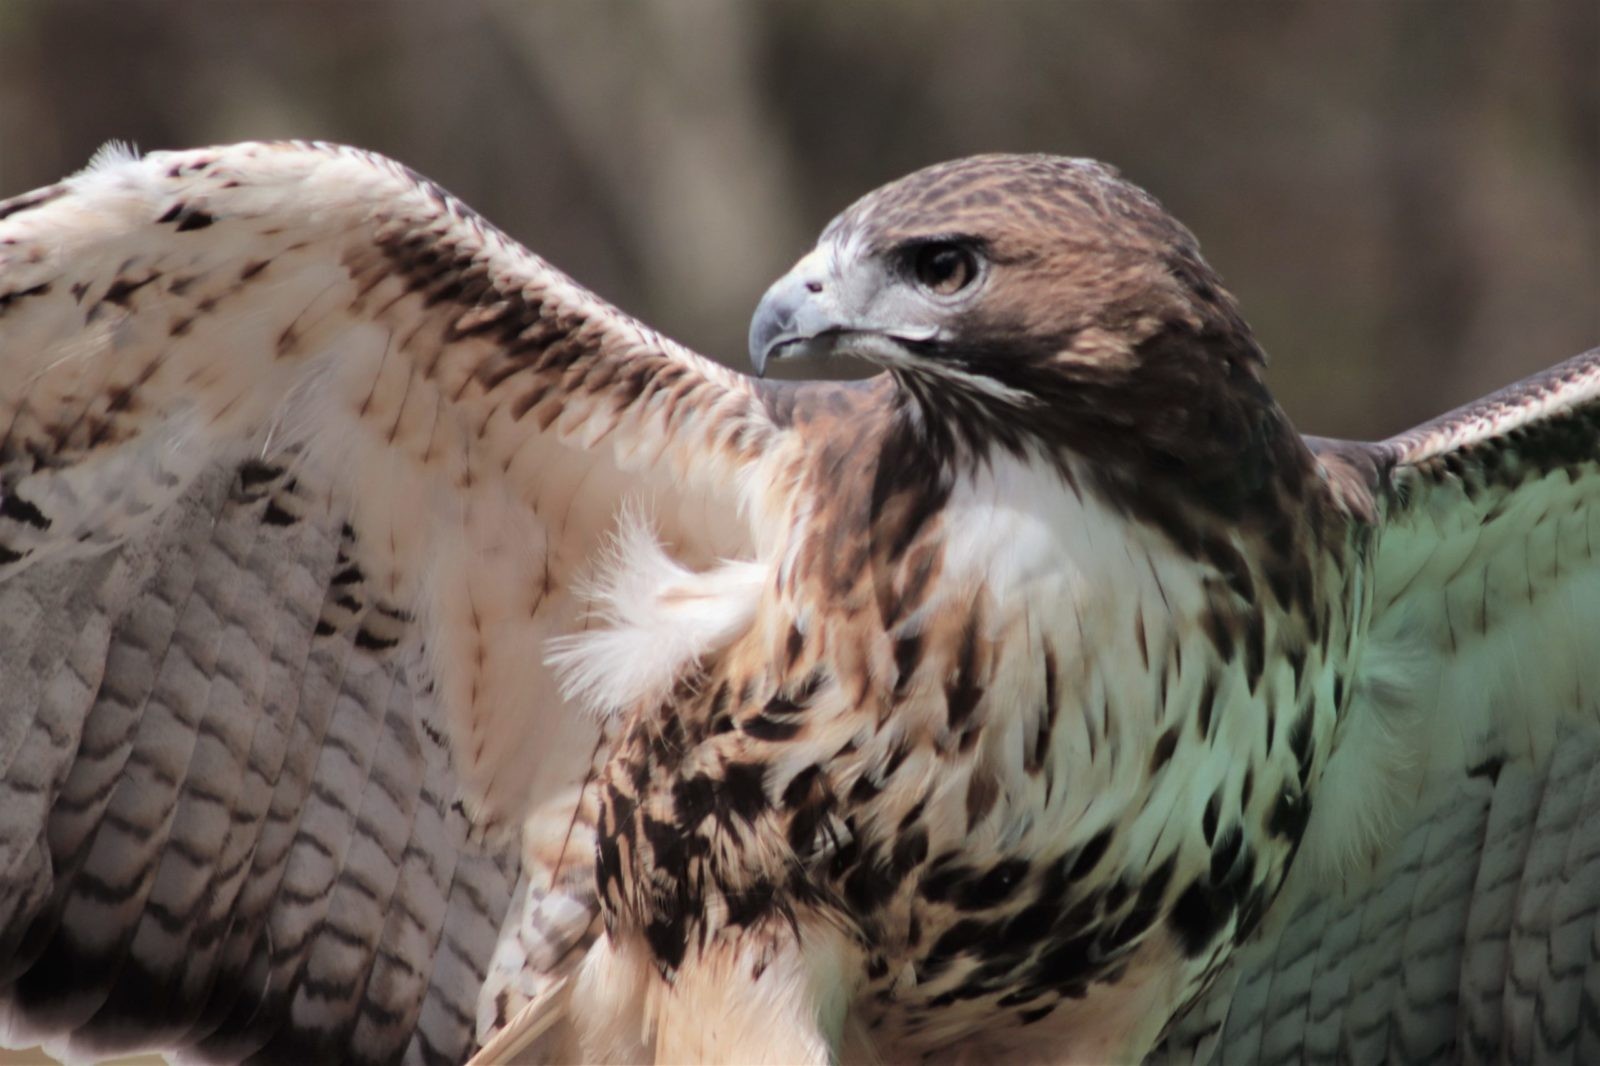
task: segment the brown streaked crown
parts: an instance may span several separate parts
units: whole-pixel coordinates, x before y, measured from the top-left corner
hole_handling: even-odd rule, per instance
[[[868,194],[831,223],[823,239],[859,244],[868,255],[890,255],[896,247],[931,238],[967,237],[977,241],[996,274],[968,314],[967,331],[973,347],[986,347],[999,334],[1055,345],[1057,355],[1095,361],[1119,361],[1129,348],[1168,328],[1233,335],[1232,353],[1247,364],[1263,361],[1233,300],[1200,254],[1197,239],[1150,195],[1120,177],[1114,169],[1093,161],[1052,156],[995,154],[970,157],[925,168]]]

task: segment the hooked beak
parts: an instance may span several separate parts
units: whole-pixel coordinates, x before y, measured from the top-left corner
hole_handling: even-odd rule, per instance
[[[938,325],[907,320],[892,301],[883,301],[884,282],[858,270],[844,277],[829,267],[831,260],[820,248],[800,260],[794,268],[771,286],[758,304],[749,332],[749,354],[757,376],[763,375],[770,362],[800,356],[850,355],[880,366],[902,365],[914,357],[911,349],[940,335]]]
[[[750,358],[757,375],[763,377],[769,361],[803,355],[822,355],[831,351],[839,335],[849,328],[842,318],[820,271],[808,263],[809,256],[770,287],[759,302],[751,323],[748,340]]]

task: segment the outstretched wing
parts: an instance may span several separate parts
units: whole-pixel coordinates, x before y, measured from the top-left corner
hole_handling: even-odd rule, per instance
[[[103,158],[65,182],[0,204],[0,592],[11,599],[0,745],[7,910],[0,913],[0,974],[16,1034],[91,1028],[97,1041],[126,1039],[132,1017],[184,1042],[263,1025],[381,1060],[407,1045],[362,1037],[375,1027],[409,1031],[420,1012],[461,1008],[415,991],[435,978],[476,987],[485,945],[461,947],[462,966],[447,966],[448,916],[456,901],[492,927],[506,906],[515,860],[462,854],[466,822],[450,811],[457,779],[478,821],[518,823],[537,803],[583,781],[599,742],[599,724],[568,706],[544,657],[547,642],[583,626],[582,581],[626,507],[644,511],[675,558],[693,567],[753,553],[750,514],[765,483],[751,472],[777,433],[756,384],[646,330],[515,244],[438,188],[385,158],[339,146],[281,143]],[[227,991],[197,959],[214,949],[238,977]],[[155,996],[140,1012],[128,1006],[141,985]]]
[[[1370,598],[1370,627],[1348,677],[1350,698],[1306,834],[1300,866],[1313,868],[1309,882],[1337,873],[1381,843],[1420,794],[1455,781],[1471,768],[1548,753],[1558,723],[1568,716],[1594,721],[1600,706],[1600,430],[1600,356],[1597,349],[1378,445],[1308,438],[1329,484],[1354,517],[1357,549],[1372,567],[1358,594]]]
[[[573,625],[571,585],[630,493],[654,508],[658,529],[690,563],[749,549],[748,528],[736,519],[740,484],[771,428],[752,383],[642,328],[510,241],[435,186],[383,158],[347,148],[302,144],[250,144],[109,160],[62,184],[0,205],[0,406],[5,526],[0,528],[0,557],[12,566],[105,544],[160,510],[205,466],[299,450],[293,462],[299,481],[347,509],[365,582],[392,608],[419,616],[444,704],[451,712],[463,775],[492,815],[521,815],[569,725],[537,647]]]
[[[1419,719],[1419,762],[1436,778],[1489,762],[1545,754],[1563,715],[1592,715],[1600,704],[1600,356],[1596,349],[1367,450],[1364,459],[1347,450],[1333,453],[1367,466],[1374,476],[1381,519],[1374,548],[1370,641],[1359,668],[1367,680],[1356,689],[1381,718],[1402,707]]]

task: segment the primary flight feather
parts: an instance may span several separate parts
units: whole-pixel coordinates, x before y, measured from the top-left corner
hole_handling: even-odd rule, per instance
[[[1382,848],[1417,797],[1472,770],[1546,753],[1562,719],[1595,712],[1595,353],[1384,444],[1302,439],[1266,391],[1262,350],[1190,235],[1149,197],[1100,164],[1041,156],[982,156],[920,170],[851,206],[763,301],[750,330],[756,368],[799,352],[856,354],[886,371],[860,385],[763,383],[722,368],[626,318],[403,166],[355,149],[295,142],[100,158],[81,175],[0,204],[0,671],[0,979],[5,1037],[80,1055],[157,1045],[205,1059],[458,1061],[488,1040],[487,1056],[620,1060],[1134,1060],[1147,1053],[1294,891],[1342,877]]]

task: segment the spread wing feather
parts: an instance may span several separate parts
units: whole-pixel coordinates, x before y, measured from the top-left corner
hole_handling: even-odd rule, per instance
[[[751,469],[775,433],[758,386],[641,327],[512,242],[434,185],[381,156],[329,145],[282,142],[149,155],[107,152],[79,176],[0,204],[0,782],[0,996],[10,1041],[52,1038],[73,1053],[156,1043],[221,1058],[346,1052],[365,1060],[458,1061],[471,1045],[482,985],[517,877],[517,856],[471,847],[458,788],[477,824],[511,823],[585,779],[600,741],[599,723],[569,706],[543,657],[546,644],[583,626],[582,580],[625,509],[644,510],[677,561],[692,567],[751,553]],[[549,880],[519,886],[520,906],[537,913]]]
[[[375,633],[393,633],[393,623],[336,604],[362,596],[336,522],[289,518],[305,502],[254,467],[242,478],[220,468],[206,472],[150,526],[93,559],[44,562],[0,584],[0,676],[5,677],[0,769],[0,1041],[19,1046],[45,1041],[61,1058],[81,1058],[146,1046],[189,1047],[205,1059],[459,1061],[472,1042],[474,1002],[517,876],[517,855],[470,846],[440,708],[417,677],[423,665],[400,645],[379,649]]]
[[[1272,937],[1241,952],[1201,1003],[1178,1023],[1153,1062],[1300,1063],[1589,1062],[1600,1049],[1600,736],[1579,722],[1557,726],[1558,745],[1551,758],[1535,764],[1517,762],[1459,779],[1429,796],[1418,817],[1360,889],[1347,895],[1324,895],[1308,901]]]
[[[1209,995],[1176,1027],[1165,1055],[1230,1062],[1344,1061],[1585,1061],[1600,1045],[1599,839],[1591,809],[1600,799],[1600,556],[1600,351],[1596,349],[1381,444],[1311,440],[1333,488],[1370,524],[1372,625],[1352,683],[1350,704],[1306,834],[1288,908],[1300,907],[1280,933],[1243,952]],[[1358,846],[1394,841],[1365,862],[1352,842]],[[1340,891],[1328,892],[1330,869],[1348,876]]]
[[[748,528],[736,519],[740,478],[770,428],[753,383],[645,330],[497,232],[439,189],[386,159],[343,147],[302,144],[249,144],[136,158],[112,157],[58,186],[0,205],[0,407],[5,527],[0,529],[0,558],[13,564],[113,541],[169,501],[206,464],[299,447],[300,480],[325,492],[357,531],[360,567],[391,606],[418,614],[458,743],[463,776],[490,818],[522,815],[532,799],[571,782],[551,752],[592,748],[593,727],[566,713],[548,670],[526,651],[575,626],[572,585],[629,493],[649,497],[660,532],[691,563],[748,549]]]
[[[1326,478],[1357,518],[1359,547],[1370,563],[1370,627],[1349,679],[1350,699],[1305,838],[1307,884],[1366,863],[1360,858],[1389,836],[1418,797],[1476,767],[1547,755],[1559,721],[1572,716],[1594,723],[1600,704],[1600,488],[1600,351],[1587,353],[1383,443],[1372,444],[1310,439]]]
[[[1546,754],[1561,715],[1600,711],[1600,441],[1600,354],[1597,349],[1374,447],[1375,465],[1386,470],[1374,564],[1369,670],[1399,680],[1422,716],[1425,766],[1448,776],[1483,762]]]

